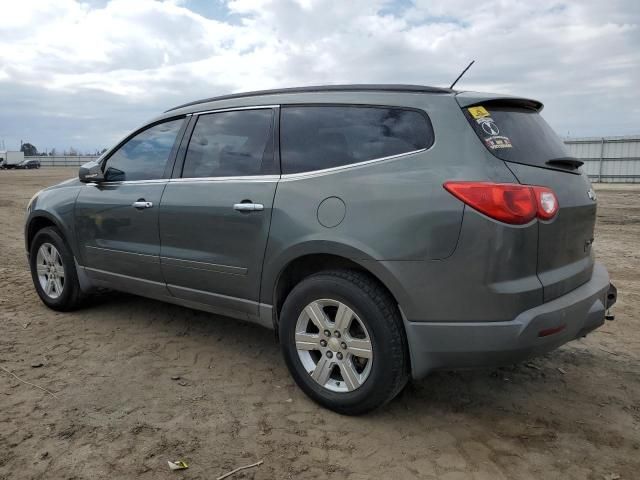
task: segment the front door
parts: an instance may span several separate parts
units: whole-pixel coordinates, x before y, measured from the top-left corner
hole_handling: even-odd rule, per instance
[[[103,166],[105,181],[99,184],[89,184],[81,190],[76,202],[75,213],[76,227],[82,262],[89,276],[97,282],[116,283],[118,288],[153,296],[167,294],[159,262],[160,248],[158,226],[158,215],[162,194],[168,180],[169,172],[184,120],[180,118],[156,124],[136,134],[127,140],[107,158]]]
[[[273,200],[278,179],[275,150],[275,110],[271,108],[256,108],[197,115],[192,124],[192,132],[184,156],[182,171],[167,184],[160,207],[161,266],[169,291],[175,296],[187,301],[206,305],[219,313],[242,318],[254,319],[258,314],[258,303],[262,265],[269,229]]]

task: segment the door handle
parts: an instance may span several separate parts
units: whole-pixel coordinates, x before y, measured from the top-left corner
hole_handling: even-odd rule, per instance
[[[152,202],[141,200],[139,200],[132,203],[132,206],[137,209],[143,209],[150,208],[154,205],[153,204]]]
[[[244,212],[259,211],[263,211],[264,209],[264,205],[259,203],[237,203],[233,205],[233,208],[238,211]]]

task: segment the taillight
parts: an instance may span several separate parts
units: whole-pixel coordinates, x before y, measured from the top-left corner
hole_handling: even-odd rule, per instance
[[[531,186],[516,184],[464,181],[450,181],[443,184],[444,188],[467,205],[490,217],[505,223],[519,225],[529,223],[537,217],[543,220],[551,220],[558,212],[558,201],[553,191],[545,187]]]
[[[550,220],[558,213],[558,201],[554,193],[550,188],[535,186],[532,188],[536,197],[538,212],[538,217],[543,220]]]

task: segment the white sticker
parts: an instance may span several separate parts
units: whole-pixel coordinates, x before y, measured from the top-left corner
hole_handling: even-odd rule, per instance
[[[497,125],[492,121],[486,121],[481,123],[481,127],[486,134],[490,136],[495,136],[499,135],[500,132]]]
[[[493,136],[485,139],[486,146],[493,150],[495,149],[512,148],[511,142],[509,138],[504,136]]]

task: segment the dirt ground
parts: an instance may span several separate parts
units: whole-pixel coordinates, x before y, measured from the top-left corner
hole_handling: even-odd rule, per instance
[[[347,418],[320,408],[306,398],[290,379],[271,331],[229,319],[123,294],[114,294],[80,311],[61,315],[44,307],[36,296],[26,264],[22,233],[24,209],[31,195],[43,187],[75,175],[76,169],[43,169],[35,171],[0,171],[0,366],[24,380],[51,390],[58,399],[0,370],[0,478],[92,479],[111,478],[162,479],[213,479],[234,468],[264,459],[262,466],[233,475],[232,479],[343,478],[351,480],[374,478],[407,479],[638,479],[640,468],[640,186],[600,186],[596,249],[599,259],[605,262],[620,292],[615,319],[590,336],[528,363],[500,369],[435,374],[410,386],[388,406],[365,417]],[[191,467],[181,472],[169,471],[166,460],[184,459]]]

